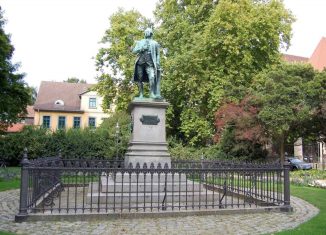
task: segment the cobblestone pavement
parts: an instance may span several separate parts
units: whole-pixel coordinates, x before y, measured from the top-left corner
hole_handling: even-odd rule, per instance
[[[0,192],[0,230],[9,231],[19,234],[31,234],[35,235],[42,234],[76,234],[80,235],[85,234],[144,234],[148,235],[153,234],[167,234],[171,235],[192,234],[258,234],[273,233],[281,230],[293,228],[313,217],[318,214],[319,210],[307,202],[295,197],[291,197],[291,202],[294,209],[294,213],[269,212],[252,214],[224,215],[194,216],[167,218],[148,218],[126,219],[121,219],[93,222],[95,221],[85,222],[34,222],[14,223],[14,215],[18,212],[19,190],[8,190],[10,191]]]

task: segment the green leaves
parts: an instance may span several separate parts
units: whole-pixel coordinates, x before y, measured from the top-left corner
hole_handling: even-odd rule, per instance
[[[103,105],[105,109],[109,108],[111,104],[115,104],[118,110],[126,110],[129,103],[137,93],[136,87],[132,82],[133,70],[136,57],[132,54],[131,49],[135,42],[143,37],[143,30],[151,24],[151,22],[136,11],[124,11],[120,8],[119,11],[112,15],[109,19],[110,26],[100,42],[105,46],[100,49],[96,57],[96,66],[98,71],[100,71],[100,75],[97,79],[98,83],[96,90],[104,97],[104,101]]]
[[[264,72],[263,72],[256,76],[255,81],[253,85],[254,93],[258,98],[262,104],[262,109],[259,114],[259,118],[265,123],[272,136],[278,136],[283,135],[287,136],[300,126],[300,123],[302,123],[310,118],[310,114],[311,106],[308,101],[307,98],[306,86],[309,81],[313,81],[314,77],[314,71],[310,65],[298,64],[286,64],[284,63]]]
[[[80,129],[58,130],[54,132],[34,126],[26,126],[22,132],[10,134],[11,135],[0,136],[0,157],[11,165],[16,165],[20,162],[25,146],[28,150],[28,155],[30,159],[41,157],[46,157],[57,156],[60,150],[63,157],[70,158],[101,158],[112,159],[118,153],[120,158],[126,150],[130,135],[130,118],[128,114],[118,112],[102,122],[100,127],[93,129]],[[117,121],[120,127],[118,131],[119,142],[117,145],[116,126]]]
[[[220,105],[222,100],[226,98],[235,101],[243,98],[251,84],[254,75],[270,65],[279,62],[280,55],[278,51],[279,47],[288,46],[293,17],[279,1],[262,1],[242,0],[238,1],[222,0],[217,2],[212,0],[200,1],[177,1],[168,0],[160,2],[156,10],[157,21],[161,23],[158,29],[159,40],[168,52],[163,61],[164,75],[163,86],[163,95],[172,105],[171,114],[168,118],[168,122],[174,124],[169,126],[169,133],[179,136],[184,142],[193,145],[202,145],[212,137],[214,114]]]
[[[171,104],[167,114],[168,132],[183,142],[196,146],[209,142],[214,131],[214,114],[225,98],[232,101],[241,100],[246,94],[248,89],[251,85],[253,76],[272,64],[278,63],[280,59],[279,47],[288,47],[293,16],[286,10],[281,2],[276,0],[266,1],[243,0],[237,1],[225,0],[217,1],[213,0],[189,1],[161,0],[155,9],[156,25],[154,36],[165,52],[161,59],[161,64],[163,69],[162,80],[162,94]],[[110,18],[110,27],[106,32],[102,41],[106,46],[101,49],[97,56],[97,69],[103,73],[98,78],[99,82],[98,90],[105,98],[105,105],[116,102],[118,110],[125,110],[132,97],[137,94],[137,89],[131,82],[135,58],[131,53],[129,48],[133,45],[134,41],[142,38],[142,30],[151,23],[137,12],[120,10]]]
[[[0,6],[0,132],[7,126],[18,121],[19,121],[19,115],[25,113],[27,105],[31,100],[28,87],[26,85],[23,79],[24,75],[17,73],[18,64],[12,64],[11,59],[13,54],[14,48],[11,44],[9,35],[4,32],[3,26],[5,22],[3,18],[2,12]]]
[[[228,146],[233,133],[236,145],[242,140],[248,140],[254,143],[264,144],[271,140],[274,145],[279,145],[280,149],[281,160],[284,160],[284,146],[286,142],[291,144],[299,137],[311,138],[315,140],[325,135],[325,118],[322,106],[326,103],[325,94],[325,72],[320,73],[314,70],[311,65],[300,63],[281,63],[266,69],[255,76],[248,96],[239,102],[227,103],[221,107],[216,114],[216,134],[215,136],[222,148],[229,149]]]
[[[300,63],[281,63],[262,72],[255,77],[252,87],[252,92],[260,103],[261,107],[258,117],[264,125],[268,136],[280,144],[280,155],[284,161],[284,144],[288,141],[293,143],[298,137],[303,137],[308,138],[314,136],[315,139],[325,132],[325,128],[323,123],[325,119],[318,110],[325,104],[325,97],[320,99],[317,98],[322,92],[325,86],[321,78],[325,75],[314,70],[311,65]]]

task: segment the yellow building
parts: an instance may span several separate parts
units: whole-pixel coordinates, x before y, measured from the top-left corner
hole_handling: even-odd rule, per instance
[[[42,81],[34,107],[35,113],[34,124],[46,128],[48,128],[54,131],[58,129],[76,128],[95,127],[99,126],[105,118],[108,118],[108,114],[103,112],[102,107],[103,98],[97,94],[98,93],[89,89],[94,85],[90,84],[77,83],[55,82]]]

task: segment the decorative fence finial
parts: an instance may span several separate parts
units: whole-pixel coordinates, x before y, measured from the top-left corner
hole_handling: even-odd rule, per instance
[[[26,147],[24,149],[23,157],[21,163],[22,166],[29,164],[28,155],[28,151]]]
[[[61,158],[62,158],[62,150],[60,148],[58,152],[58,157]]]

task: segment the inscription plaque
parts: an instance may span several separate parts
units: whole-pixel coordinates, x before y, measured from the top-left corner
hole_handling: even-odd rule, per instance
[[[140,117],[140,121],[141,121],[143,125],[157,125],[160,121],[160,120],[156,114],[156,116],[148,115],[142,115],[141,119]]]

